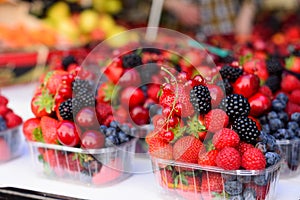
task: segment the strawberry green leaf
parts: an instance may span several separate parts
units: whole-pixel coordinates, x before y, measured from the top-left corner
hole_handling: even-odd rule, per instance
[[[52,75],[54,74],[54,71],[51,71],[47,72],[44,78],[43,84],[44,86],[48,84],[47,83]]]
[[[212,140],[209,140],[205,142],[207,144],[205,145],[206,147],[207,152],[208,152],[215,149],[214,144],[213,146]]]
[[[249,53],[248,53],[245,55],[240,57],[239,61],[240,65],[244,65],[247,61],[251,60],[253,56],[253,54]]]
[[[176,127],[172,128],[169,129],[174,133],[174,138],[171,142],[171,143],[175,143],[177,140],[183,136],[187,128],[188,127],[181,127],[181,126],[179,123]]]
[[[36,102],[35,100],[34,105],[38,106],[38,112],[42,111],[44,108],[46,112],[50,114],[51,113],[55,103],[55,100],[52,94],[50,94],[49,90],[45,89],[44,89],[41,94],[41,95],[38,96]]]
[[[290,70],[293,66],[295,58],[293,57],[295,56],[291,56],[287,58],[286,57],[285,62],[286,68]]]
[[[36,128],[33,130],[33,137],[36,141],[40,142],[44,142],[44,137],[43,139],[42,131],[40,127]]]
[[[198,133],[201,132],[206,131],[206,127],[200,122],[197,115],[195,115],[187,122],[188,126],[187,130],[186,130],[189,135],[192,135],[196,137],[196,138],[200,138],[199,137]]]

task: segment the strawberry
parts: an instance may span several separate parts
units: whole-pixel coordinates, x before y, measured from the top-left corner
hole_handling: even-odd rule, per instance
[[[149,151],[150,155],[154,157],[168,160],[172,160],[173,158],[173,149],[172,145],[164,141],[160,138],[157,136],[155,136],[147,139],[149,147]]]
[[[197,163],[198,161],[198,153],[204,149],[204,146],[201,141],[193,136],[185,136],[176,141],[176,142],[173,147],[173,156],[175,161],[189,163]]]
[[[106,82],[104,83],[103,83],[98,87],[97,92],[96,99],[98,103],[110,103],[114,101],[116,96],[114,95],[117,94],[118,88],[118,87],[113,84],[115,83],[110,82]]]
[[[9,102],[7,98],[5,96],[1,95],[0,96],[0,105],[2,105],[7,106],[8,102]]]
[[[205,123],[206,129],[210,132],[216,132],[221,129],[227,127],[229,121],[229,117],[227,116],[226,112],[220,109],[214,109],[210,111],[205,115],[204,121],[205,119]]]
[[[195,115],[187,121],[187,128],[186,132],[191,135],[192,135],[197,138],[198,138],[202,141],[204,140],[207,134],[206,128],[205,127],[203,121],[200,116],[198,117]]]
[[[37,93],[32,99],[31,102],[31,110],[32,112],[36,117],[49,116],[52,114],[54,105],[55,105],[55,101],[53,95],[51,95],[49,91],[45,89],[45,90],[42,91]]]
[[[300,57],[295,56],[291,56],[285,60],[286,68],[291,71],[296,73],[300,73]]]
[[[212,142],[215,147],[215,148],[220,150],[224,148],[225,147],[235,147],[239,144],[240,140],[239,136],[234,130],[226,128],[224,128],[215,133],[213,137]]]
[[[163,169],[164,170],[159,170],[160,176],[160,178],[161,182],[160,182],[162,186],[166,186],[168,188],[173,188],[175,187],[174,182],[174,172],[169,170]]]
[[[5,105],[0,105],[0,116],[4,117],[7,113],[13,111],[10,109]]]
[[[97,118],[100,124],[102,124],[107,120],[108,116],[112,115],[112,110],[111,106],[107,103],[104,103],[98,102],[96,106],[96,112]]]
[[[213,199],[214,193],[219,193],[223,191],[223,179],[221,175],[221,173],[209,172],[207,171],[202,173],[201,186],[201,191],[202,199]]]
[[[216,162],[217,166],[222,168],[226,170],[236,170],[240,168],[241,164],[241,158],[240,154],[235,148],[231,147],[225,147],[219,152],[216,158]]]
[[[41,122],[40,122],[42,133],[45,143],[53,144],[57,144],[58,143],[56,131],[58,123],[59,122],[55,119],[47,116],[43,116],[41,119]]]
[[[300,101],[299,103],[300,97],[300,89],[299,89],[292,91],[289,97],[289,101],[296,104],[300,105]]]
[[[68,72],[67,72],[63,70],[52,70],[47,73],[45,77],[44,82],[45,87],[49,90],[50,94],[55,95],[58,90],[61,86],[62,82],[62,79],[63,75],[68,75]]]
[[[0,138],[0,162],[9,160],[11,156],[11,154],[9,146],[6,141],[2,138]]]
[[[22,118],[18,115],[17,116],[14,112],[10,112],[8,113],[4,116],[4,117],[6,121],[7,128],[11,128],[15,127],[19,125],[23,122]]]
[[[35,138],[33,133],[36,128],[40,128],[40,118],[32,118],[28,119],[24,122],[23,127],[22,127],[25,138],[29,141],[36,141],[36,138]]]
[[[216,166],[216,162],[215,161],[217,156],[219,152],[219,151],[215,149],[204,153],[199,153],[198,164],[204,166]]]
[[[55,150],[51,149],[45,149],[44,153],[42,155],[44,161],[52,168],[53,168],[57,167],[58,163],[58,161]]]
[[[300,112],[300,105],[293,103],[289,101],[288,101],[285,111],[287,112],[290,117],[291,115],[292,114],[296,112]]]
[[[244,142],[240,142],[238,146],[238,148],[237,148],[241,155],[243,155],[248,149],[253,148],[255,147],[252,145],[252,144]]]
[[[115,167],[121,165],[117,163],[122,163],[120,160],[116,159],[115,159],[106,164],[107,165],[102,165],[100,172],[97,172],[99,173],[93,175],[92,182],[92,183],[96,185],[107,184],[119,178],[122,174],[122,169],[119,169]]]
[[[266,160],[264,155],[259,149],[255,148],[249,148],[242,156],[242,164],[241,162],[242,167],[246,169],[247,170],[261,170],[265,169],[266,165]]]
[[[281,83],[281,89],[285,92],[289,93],[293,91],[293,90],[300,89],[300,81],[294,76],[290,74],[286,74],[288,75],[283,76]]]
[[[214,108],[218,107],[221,101],[225,96],[224,91],[217,85],[211,84],[207,84],[208,89],[210,93],[211,99],[212,108]]]
[[[108,79],[111,81],[115,84],[118,83],[119,80],[122,75],[124,70],[121,65],[121,59],[118,58],[114,60],[105,68],[104,74],[108,77]]]

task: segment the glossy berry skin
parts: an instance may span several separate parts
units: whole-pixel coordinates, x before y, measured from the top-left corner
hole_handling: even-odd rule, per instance
[[[130,112],[131,119],[132,119],[135,124],[140,125],[146,124],[149,123],[149,111],[141,106],[137,106],[133,108]]]
[[[172,131],[168,130],[169,131],[166,130],[161,132],[160,131],[159,135],[165,142],[169,142],[173,140],[174,138],[174,133]]]
[[[242,95],[247,98],[251,97],[254,94],[258,91],[259,87],[259,79],[256,75],[252,74],[246,74],[241,76],[234,82],[233,87],[233,93],[239,94]]]
[[[121,103],[124,108],[133,108],[139,105],[142,105],[145,101],[145,97],[143,91],[139,88],[132,87],[128,87],[124,89],[121,94]]]
[[[82,127],[90,127],[97,124],[98,123],[95,111],[92,107],[83,107],[77,114],[75,120],[78,125]]]
[[[75,146],[79,144],[80,140],[79,136],[74,123],[70,121],[66,120],[60,121],[57,127],[57,136],[60,143],[66,146],[74,147]]]
[[[267,112],[271,107],[271,102],[270,98],[259,92],[257,93],[248,99],[250,106],[250,115],[253,116],[259,116]]]
[[[123,74],[120,78],[119,82],[118,84],[123,87],[125,88],[126,87],[135,86],[139,86],[140,82],[141,84],[141,79],[139,73],[133,68],[129,69],[126,69]]]
[[[81,143],[82,147],[86,148],[87,149],[93,149],[100,148],[104,147],[105,143],[105,135],[102,133],[98,131],[94,130],[88,130],[83,133],[81,137]]]

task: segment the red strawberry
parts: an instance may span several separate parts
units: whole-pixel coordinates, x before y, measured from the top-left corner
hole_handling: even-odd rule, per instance
[[[241,158],[240,154],[235,148],[231,147],[225,147],[219,152],[216,158],[216,162],[217,166],[222,168],[226,170],[236,170],[240,168],[241,164]]]
[[[97,90],[97,92],[96,99],[98,103],[111,103],[111,101],[113,101],[115,97],[114,98],[114,94],[116,94],[118,89],[112,82],[104,82],[106,83],[102,83]]]
[[[287,69],[296,73],[300,73],[300,57],[294,56],[292,56],[288,58],[285,61],[286,67]]]
[[[118,83],[119,80],[122,75],[124,70],[121,65],[121,59],[117,58],[119,59],[112,60],[114,61],[108,65],[105,69],[104,73],[108,78],[111,81],[115,84]]]
[[[0,105],[0,116],[4,117],[7,113],[13,111],[10,109],[5,105]]]
[[[216,150],[212,150],[208,152],[203,153],[199,153],[198,164],[204,166],[216,166],[216,162],[215,162],[217,155],[219,152],[219,151],[215,149]]]
[[[251,148],[255,148],[254,147],[252,144],[244,142],[240,142],[238,146],[238,148],[237,148],[241,155],[245,154],[243,153],[245,152],[249,149]]]
[[[223,179],[221,175],[221,173],[209,172],[207,171],[202,173],[201,190],[202,199],[214,199],[212,198],[215,194],[213,193],[221,193],[223,190]]]
[[[240,140],[239,136],[234,130],[226,128],[224,128],[215,133],[213,137],[212,142],[215,147],[215,148],[220,150],[224,148],[225,147],[235,147],[239,144]]]
[[[63,161],[66,161],[66,163],[64,163],[60,162],[60,164],[65,166],[68,170],[72,171],[77,172],[81,171],[83,169],[83,165],[82,167],[78,154],[68,154],[66,159],[65,154],[61,154]]]
[[[206,129],[210,132],[215,132],[223,128],[227,127],[229,121],[229,117],[227,116],[226,112],[220,109],[214,109],[210,111],[205,115],[204,121],[205,119],[205,123]]]
[[[114,160],[113,160],[109,163],[105,165],[102,165],[100,172],[99,172],[93,176],[92,181],[92,183],[96,185],[107,184],[117,179],[121,176],[123,172],[122,169],[118,169],[119,163],[123,163],[120,160],[116,159]]]
[[[45,143],[53,144],[57,144],[58,143],[56,131],[57,129],[58,121],[56,119],[46,116],[44,116],[41,118],[41,122],[40,122],[42,133]]]
[[[296,104],[300,105],[300,100],[299,102],[300,98],[300,89],[299,89],[292,91],[292,92],[289,97],[289,101]]]
[[[159,170],[160,180],[161,182],[160,183],[161,185],[166,187],[169,188],[174,188],[175,186],[174,187],[174,182],[173,171],[168,170],[164,169],[163,170]]]
[[[42,154],[43,158],[43,160],[47,163],[48,163],[51,168],[57,167],[58,163],[58,161],[55,150],[51,149],[45,149],[44,153]]]
[[[165,142],[157,136],[154,136],[147,139],[149,147],[149,152],[151,156],[159,158],[168,160],[172,160],[173,158],[173,150],[172,145],[166,142]]]
[[[8,128],[12,128],[17,126],[21,124],[23,121],[21,117],[12,112],[8,112],[10,113],[7,113],[4,117],[6,121],[6,124]]]
[[[36,128],[40,128],[40,118],[29,118],[31,119],[27,119],[24,123],[22,129],[23,127],[23,131],[25,138],[29,141],[36,141],[36,138],[35,138],[33,133]]]
[[[148,87],[147,93],[148,97],[155,101],[156,102],[158,102],[158,94],[160,90],[160,85],[158,84],[150,84]]]
[[[68,75],[68,72],[67,72],[63,70],[52,70],[47,73],[44,80],[44,83],[47,89],[49,90],[50,94],[55,95],[59,88],[61,87],[62,83],[62,79],[63,75]]]
[[[53,97],[54,96],[50,94],[48,90],[44,90],[41,92],[39,92],[35,94],[31,101],[31,110],[32,112],[36,117],[49,116],[52,114],[55,101]]]
[[[7,106],[8,102],[9,102],[7,98],[5,96],[1,95],[0,96],[0,105],[2,105]]]
[[[258,91],[260,93],[270,98],[271,99],[273,99],[273,95],[271,90],[268,86],[264,85],[260,87]]]
[[[300,89],[300,81],[294,76],[290,74],[286,74],[288,75],[283,76],[281,83],[281,89],[285,92],[289,93],[293,91],[293,90]]]
[[[219,86],[211,84],[207,84],[207,86],[209,90],[211,98],[211,102],[212,108],[214,108],[218,107],[222,99],[225,97],[224,92]]]
[[[294,113],[296,112],[300,112],[300,105],[293,103],[289,101],[288,101],[285,111],[287,112],[289,116]]]
[[[234,82],[233,87],[233,93],[239,94],[245,96],[243,97],[248,98],[250,97],[258,91],[260,82],[258,81],[260,81],[257,75],[253,74],[246,74],[241,76]]]
[[[203,150],[204,146],[201,141],[193,136],[185,136],[176,141],[176,142],[173,147],[173,156],[175,161],[183,162],[188,163],[197,163],[198,161],[198,156],[199,152]]]
[[[246,169],[247,170],[260,170],[265,169],[266,165],[266,160],[264,155],[259,149],[255,148],[249,148],[242,156],[242,167]]]
[[[250,74],[255,74],[259,77],[262,82],[266,81],[269,75],[267,69],[265,61],[262,59],[251,59],[251,60],[244,63],[243,67],[244,71]]]
[[[11,154],[9,146],[6,141],[2,138],[0,138],[0,162],[9,160],[11,156]]]
[[[252,96],[248,99],[250,106],[250,115],[254,116],[256,117],[261,115],[267,112],[271,107],[271,99],[268,97],[259,92],[258,92]]]
[[[97,118],[100,124],[102,124],[108,117],[108,116],[112,115],[112,109],[110,105],[111,104],[98,102],[96,106],[96,112]]]

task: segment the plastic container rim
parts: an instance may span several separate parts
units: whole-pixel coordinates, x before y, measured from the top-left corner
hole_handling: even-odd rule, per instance
[[[296,139],[286,140],[287,139],[281,140],[276,140],[276,143],[279,145],[284,145],[293,144],[300,143],[300,139],[298,138],[294,138]]]

